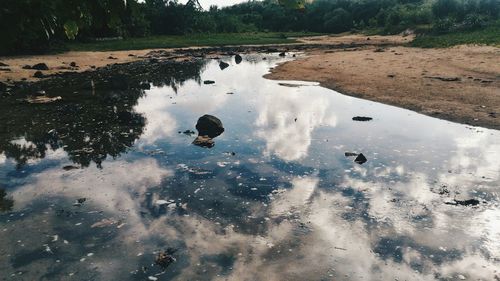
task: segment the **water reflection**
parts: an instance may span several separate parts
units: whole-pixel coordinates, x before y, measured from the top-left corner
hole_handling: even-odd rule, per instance
[[[15,160],[20,167],[29,162],[46,157],[47,151],[63,148],[73,162],[83,167],[88,167],[92,161],[100,167],[103,161],[108,157],[116,158],[133,146],[143,133],[146,121],[141,108],[136,108],[138,101],[144,94],[144,90],[126,85],[132,83],[123,75],[119,73],[105,77],[99,76],[100,80],[96,80],[95,86],[96,90],[83,90],[75,85],[86,83],[85,78],[80,78],[64,80],[55,87],[50,88],[50,94],[63,96],[63,102],[47,105],[36,105],[24,103],[17,98],[3,98],[0,107],[2,114],[0,129],[0,153]],[[200,83],[200,72],[205,63],[194,62],[184,65],[167,64],[152,74],[142,79],[159,87],[170,87],[175,91],[189,79]],[[163,122],[167,125],[173,121],[167,118],[156,115],[149,118],[150,122]],[[159,139],[164,136],[154,130],[148,130],[148,135],[157,135]],[[19,112],[25,113],[20,116]]]
[[[419,115],[405,110],[343,96],[312,84],[294,88],[261,78],[267,69],[283,59],[263,61],[246,55],[240,64],[233,63],[221,72],[217,61],[208,61],[196,78],[168,87],[158,86],[134,96],[123,109],[140,121],[134,135],[125,141],[117,135],[137,126],[92,110],[88,120],[110,118],[91,129],[91,139],[101,139],[97,129],[114,130],[105,140],[117,147],[126,146],[121,153],[100,158],[102,168],[90,166],[84,169],[64,170],[60,168],[74,161],[75,148],[64,147],[69,143],[57,134],[54,142],[37,141],[32,129],[9,135],[0,141],[17,147],[17,151],[34,151],[17,158],[4,149],[0,154],[0,182],[6,191],[1,202],[14,202],[0,216],[0,271],[13,279],[82,280],[163,280],[396,280],[496,280],[500,263],[499,159],[500,136],[498,131],[467,127]],[[204,114],[212,114],[221,119],[226,130],[212,150],[191,146],[193,137],[177,132],[194,128],[197,119]],[[174,247],[176,261],[164,271],[153,263],[157,253]],[[345,151],[362,152],[369,161],[360,166],[344,156]],[[450,200],[476,198],[482,203],[475,207],[446,205]],[[351,118],[357,115],[372,116],[374,120],[366,123],[354,122]],[[68,138],[83,138],[81,131],[67,129]],[[41,106],[39,115],[52,111],[51,106]],[[116,100],[106,104],[120,107],[124,101]],[[216,81],[213,86],[199,83],[208,79]],[[21,169],[15,165],[22,158],[27,159]]]

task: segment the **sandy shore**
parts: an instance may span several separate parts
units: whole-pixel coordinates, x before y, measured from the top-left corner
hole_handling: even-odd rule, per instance
[[[23,56],[5,57],[0,57],[0,62],[7,65],[0,67],[0,82],[25,80],[30,81],[40,80],[33,77],[36,70],[28,69],[23,69],[23,66],[28,65],[32,66],[38,63],[45,63],[50,69],[42,72],[47,75],[64,72],[80,72],[85,71],[115,63],[124,63],[138,60],[152,50],[134,50],[132,51],[95,52],[68,52],[56,55]],[[76,65],[76,67],[69,66],[73,61]],[[10,71],[5,71],[6,68]]]
[[[320,82],[322,86],[333,89],[345,94],[406,108],[428,115],[452,121],[496,129],[500,129],[500,48],[481,46],[462,46],[444,49],[426,49],[403,47],[379,48],[377,45],[354,50],[317,50],[309,52],[304,58],[286,63],[274,68],[267,78],[281,80],[300,80]]]
[[[266,77],[271,79],[316,81],[325,87],[333,89],[345,94],[406,108],[428,115],[453,121],[500,130],[500,48],[481,46],[462,46],[444,49],[424,49],[404,47],[402,45],[411,41],[413,36],[378,36],[344,35],[342,36],[323,36],[298,39],[301,44],[314,45],[306,53],[304,57],[278,66]],[[23,65],[33,65],[42,61],[50,67],[44,74],[51,74],[71,71],[79,72],[101,67],[109,64],[124,63],[143,59],[151,50],[135,50],[130,51],[96,52],[71,52],[55,55],[8,57],[0,57],[0,62],[7,65],[0,67],[0,82],[27,80],[34,81],[39,80],[33,77],[35,70],[23,69]],[[287,44],[286,48],[293,50],[295,44]],[[77,67],[70,67],[71,62],[76,63]],[[351,45],[345,50],[342,45]]]

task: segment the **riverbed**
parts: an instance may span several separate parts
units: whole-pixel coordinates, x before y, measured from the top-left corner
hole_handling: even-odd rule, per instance
[[[67,86],[63,84],[56,89],[42,88],[48,96],[62,98],[46,104],[30,104],[16,96],[5,97],[1,106],[0,145],[0,187],[3,191],[0,203],[0,273],[2,280],[494,280],[500,278],[500,186],[500,131],[454,123],[395,107],[344,95],[313,82],[266,80],[263,75],[291,58],[272,54],[245,54],[240,64],[231,56],[169,64],[149,73],[137,73],[142,83],[125,86],[127,79],[115,80],[96,73],[102,80],[93,87],[74,86],[87,79],[74,74]],[[214,139],[215,147],[207,148],[194,146],[197,119],[207,113],[222,120],[225,132]],[[169,256],[168,264],[157,262],[160,254]],[[354,160],[362,153],[367,161],[360,164]],[[130,73],[139,72],[143,68],[131,68]],[[221,60],[230,65],[226,68],[220,66]],[[370,117],[363,121],[353,117]]]

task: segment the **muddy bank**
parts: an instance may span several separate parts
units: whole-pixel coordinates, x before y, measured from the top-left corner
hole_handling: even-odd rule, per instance
[[[371,46],[359,49],[341,50],[311,50],[306,57],[285,63],[273,69],[267,78],[281,80],[295,80],[316,81],[325,87],[333,89],[345,94],[410,109],[427,115],[452,121],[495,129],[500,129],[500,48],[481,46],[463,46],[445,49],[423,49],[398,46],[394,47]]]

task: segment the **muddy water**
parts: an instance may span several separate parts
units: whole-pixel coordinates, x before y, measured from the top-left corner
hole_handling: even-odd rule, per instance
[[[312,83],[294,82],[283,84],[261,78],[268,70],[283,59],[271,54],[266,61],[260,56],[246,56],[240,65],[231,58],[223,57],[231,66],[221,71],[217,61],[202,61],[188,71],[177,69],[162,81],[154,80],[150,90],[57,91],[64,99],[53,104],[33,105],[4,98],[0,115],[0,272],[1,280],[493,280],[500,278],[500,132],[442,121],[397,108],[345,96]],[[179,133],[194,129],[198,117],[211,113],[222,120],[226,131],[215,140],[215,147],[208,149],[192,145],[195,136]],[[176,261],[164,269],[155,264],[157,254],[167,250]],[[364,153],[368,161],[360,166],[344,152]],[[355,116],[370,116],[373,121],[359,122],[351,120]],[[464,206],[468,199],[476,199],[474,206]],[[204,85],[203,80],[215,80],[215,85]]]

